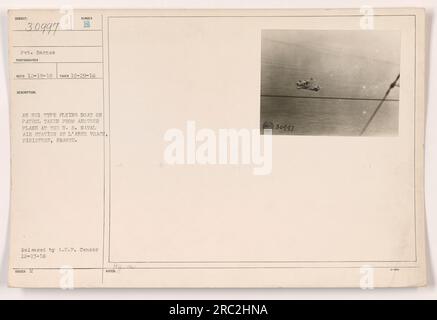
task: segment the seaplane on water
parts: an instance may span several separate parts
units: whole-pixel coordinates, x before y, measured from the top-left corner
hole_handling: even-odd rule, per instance
[[[315,79],[311,78],[308,80],[300,80],[296,82],[297,89],[302,90],[308,90],[317,92],[322,88],[316,83]]]

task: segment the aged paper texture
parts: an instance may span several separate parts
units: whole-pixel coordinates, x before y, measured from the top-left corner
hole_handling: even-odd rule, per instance
[[[423,173],[425,108],[424,95],[425,15],[423,9],[315,10],[13,10],[9,12],[9,36],[12,160],[11,237],[9,282],[14,287],[400,287],[426,285],[425,228]]]

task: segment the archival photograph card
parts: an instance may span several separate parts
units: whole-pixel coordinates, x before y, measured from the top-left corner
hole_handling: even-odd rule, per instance
[[[416,287],[426,285],[425,215],[423,193],[425,102],[425,14],[423,9],[360,9],[331,10],[10,10],[9,15],[9,48],[11,140],[11,214],[9,286],[16,287],[78,288],[83,287],[208,288],[293,287]]]

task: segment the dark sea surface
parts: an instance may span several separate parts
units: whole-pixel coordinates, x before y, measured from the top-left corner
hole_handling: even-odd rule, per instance
[[[261,100],[262,109],[261,114],[261,129],[266,122],[273,124],[273,134],[294,135],[339,135],[352,136],[359,135],[377,106],[379,101],[353,101],[343,100],[300,98],[262,97]],[[379,110],[363,135],[368,136],[376,135],[379,136],[394,136],[398,134],[398,102],[388,102],[386,101]],[[289,126],[292,126],[291,131]]]

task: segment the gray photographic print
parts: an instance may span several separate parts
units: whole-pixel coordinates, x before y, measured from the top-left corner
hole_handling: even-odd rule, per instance
[[[262,30],[261,39],[261,101],[260,124],[261,129],[271,129],[274,135],[291,135],[372,136],[397,136],[399,124],[399,96],[401,79],[400,70],[400,33],[396,31],[356,30]]]

